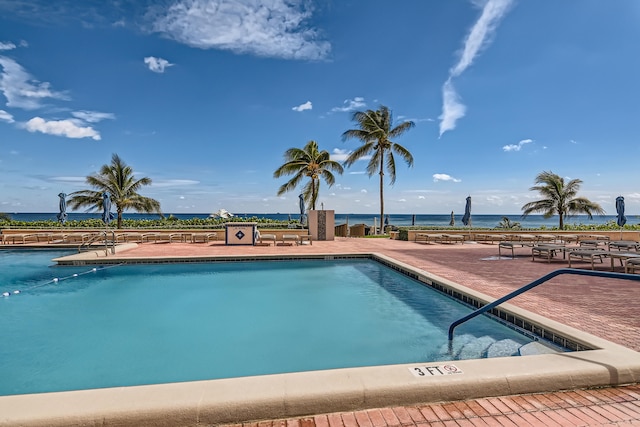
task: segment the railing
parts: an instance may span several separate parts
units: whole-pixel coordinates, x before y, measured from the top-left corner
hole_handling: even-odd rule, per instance
[[[111,253],[115,255],[115,250],[116,238],[115,231],[112,230],[108,231],[102,231],[85,242],[81,243],[81,244],[78,248],[78,252],[82,252],[84,247],[87,251],[93,243],[104,240],[104,245],[105,255],[109,255],[109,246],[111,249]],[[108,239],[108,235],[109,231],[111,234],[111,240]]]
[[[493,302],[483,306],[468,315],[457,320],[450,325],[448,333],[448,338],[450,342],[453,340],[454,329],[461,324],[477,316],[486,312],[511,299],[535,287],[544,283],[557,276],[565,274],[588,276],[592,276],[625,280],[640,281],[640,275],[636,275],[621,273],[576,269],[567,269],[558,269],[512,292]]]

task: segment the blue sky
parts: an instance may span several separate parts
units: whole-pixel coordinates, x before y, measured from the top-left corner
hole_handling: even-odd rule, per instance
[[[340,139],[343,132],[354,127],[351,113],[387,105],[397,121],[412,120],[416,127],[395,140],[412,152],[415,162],[411,169],[397,159],[397,183],[385,186],[385,213],[463,213],[466,196],[472,195],[474,214],[521,214],[521,206],[540,197],[529,190],[539,172],[548,171],[584,181],[580,194],[600,203],[608,214],[615,214],[615,196],[624,195],[628,214],[639,214],[640,58],[640,3],[636,0],[491,0],[487,1],[409,0],[178,0],[156,1],[130,0],[0,0],[0,212],[56,212],[59,194],[85,189],[84,179],[117,154],[138,173],[154,181],[140,193],[159,200],[165,213],[208,213],[223,208],[236,213],[297,212],[297,191],[278,198],[277,190],[286,179],[273,179],[273,173],[282,163],[285,150],[315,140],[339,162],[359,143]],[[379,178],[366,176],[364,159],[346,169],[330,189],[322,182],[319,203],[339,213],[379,213]]]

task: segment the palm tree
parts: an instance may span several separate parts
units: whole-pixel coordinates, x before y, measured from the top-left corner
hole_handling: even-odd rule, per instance
[[[412,121],[405,121],[392,129],[393,121],[391,110],[385,106],[381,106],[376,110],[358,111],[353,114],[352,121],[356,122],[359,128],[345,131],[342,135],[343,141],[349,139],[357,139],[365,143],[353,151],[345,161],[345,166],[350,166],[358,160],[371,155],[366,171],[369,177],[378,172],[380,183],[380,215],[381,233],[384,217],[384,169],[388,170],[391,186],[396,182],[396,169],[394,153],[400,156],[409,167],[413,166],[413,158],[410,152],[402,146],[390,140],[399,136],[416,125]]]
[[[520,228],[522,223],[511,221],[508,217],[504,216],[503,216],[501,220],[498,224],[496,228],[509,229]]]
[[[274,178],[279,178],[285,175],[294,175],[291,179],[280,187],[277,194],[279,196],[296,188],[303,178],[307,177],[311,179],[303,188],[302,192],[305,202],[315,211],[319,190],[321,177],[330,188],[335,182],[334,172],[341,174],[343,173],[343,167],[338,162],[331,160],[329,152],[325,150],[319,151],[317,141],[311,140],[302,149],[298,148],[290,148],[284,153],[285,163],[276,170],[273,174]]]
[[[125,210],[130,209],[145,213],[157,213],[162,216],[160,209],[160,203],[154,199],[142,196],[137,192],[141,187],[152,184],[152,180],[147,177],[135,180],[133,169],[124,162],[117,154],[113,154],[111,164],[102,166],[99,173],[86,177],[86,183],[98,190],[82,190],[70,194],[69,204],[73,210],[84,206],[89,206],[88,211],[92,211],[102,209],[102,195],[105,191],[110,193],[112,203],[116,206],[117,214],[117,228],[120,229],[122,225],[122,214]]]
[[[523,213],[523,218],[534,212],[541,212],[544,218],[549,218],[556,214],[559,214],[559,229],[564,230],[564,218],[572,216],[576,214],[583,213],[587,214],[590,220],[593,214],[603,215],[605,212],[600,205],[583,197],[576,197],[582,181],[578,179],[573,179],[565,183],[564,179],[558,175],[551,172],[541,172],[537,177],[535,181],[536,185],[530,188],[530,190],[539,192],[544,198],[540,200],[528,203],[522,207]]]

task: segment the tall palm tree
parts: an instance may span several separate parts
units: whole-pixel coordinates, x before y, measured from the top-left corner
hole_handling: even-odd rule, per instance
[[[302,192],[305,202],[315,211],[319,190],[321,177],[330,188],[335,182],[334,172],[341,174],[343,173],[343,168],[341,164],[335,161],[331,160],[329,152],[325,150],[319,151],[317,141],[311,140],[302,148],[290,148],[284,153],[285,163],[276,170],[273,174],[274,178],[279,178],[285,175],[294,175],[291,179],[280,187],[277,194],[279,196],[296,188],[303,178],[307,177],[311,179],[303,188]]]
[[[72,193],[68,202],[72,209],[88,206],[90,211],[102,209],[102,195],[105,191],[110,193],[112,203],[116,206],[117,214],[117,229],[122,227],[122,214],[125,210],[130,209],[145,213],[157,213],[162,216],[160,209],[160,203],[154,199],[142,196],[137,192],[141,187],[152,184],[152,180],[147,177],[135,180],[133,169],[124,162],[117,154],[113,154],[111,164],[103,165],[100,169],[99,173],[86,177],[86,183],[98,190],[83,190]]]
[[[394,153],[400,156],[409,167],[413,166],[413,158],[410,152],[403,146],[390,140],[399,136],[416,125],[411,121],[406,121],[393,128],[393,119],[391,111],[385,106],[381,106],[376,110],[358,111],[353,113],[352,120],[358,125],[358,129],[347,130],[342,135],[343,141],[349,139],[357,139],[365,143],[353,151],[345,161],[345,166],[350,166],[358,160],[371,155],[366,171],[369,177],[377,173],[379,174],[380,188],[380,216],[381,232],[384,219],[384,169],[388,170],[391,186],[396,182],[396,169]]]
[[[536,185],[530,188],[531,191],[538,191],[542,195],[543,199],[525,204],[522,208],[523,212],[523,218],[534,212],[541,212],[544,218],[549,218],[556,214],[559,214],[559,229],[564,230],[564,218],[569,217],[581,213],[587,214],[590,220],[594,214],[604,215],[605,211],[600,205],[583,197],[576,197],[582,181],[578,179],[573,179],[567,182],[560,176],[551,172],[545,172],[538,174],[535,180]]]

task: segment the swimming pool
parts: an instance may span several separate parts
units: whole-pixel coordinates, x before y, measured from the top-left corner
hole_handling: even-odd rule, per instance
[[[0,412],[4,425],[58,426],[111,424],[136,426],[145,425],[215,425],[327,413],[478,398],[513,394],[534,393],[640,382],[640,360],[638,353],[590,334],[553,321],[509,304],[503,304],[496,315],[517,321],[520,326],[580,346],[581,351],[534,355],[525,357],[503,357],[455,361],[456,375],[437,375],[437,367],[443,368],[448,362],[398,364],[311,371],[210,380],[127,387],[116,387],[53,393],[20,394],[0,397]],[[379,253],[333,253],[306,255],[236,255],[151,257],[111,256],[103,259],[93,254],[76,254],[57,261],[71,265],[84,265],[80,270],[88,271],[91,264],[194,262],[220,262],[258,260],[300,260],[311,257],[315,259],[360,258],[372,259],[413,278],[426,286],[432,286],[457,298],[482,304],[493,299],[479,292]],[[13,295],[4,300],[0,297],[0,311],[10,301],[18,301]],[[416,371],[436,373],[431,375],[417,375]]]
[[[0,301],[3,314],[3,345],[0,349],[0,366],[4,367],[0,395],[5,395],[165,383],[344,368],[513,355],[532,339],[485,316],[459,327],[453,353],[449,352],[446,330],[450,323],[470,312],[470,308],[376,261],[357,259],[325,261],[314,260],[144,265],[117,265],[106,267],[44,267],[56,253],[10,251],[0,254],[2,261],[12,263],[11,277],[4,277],[0,292],[10,294]]]

